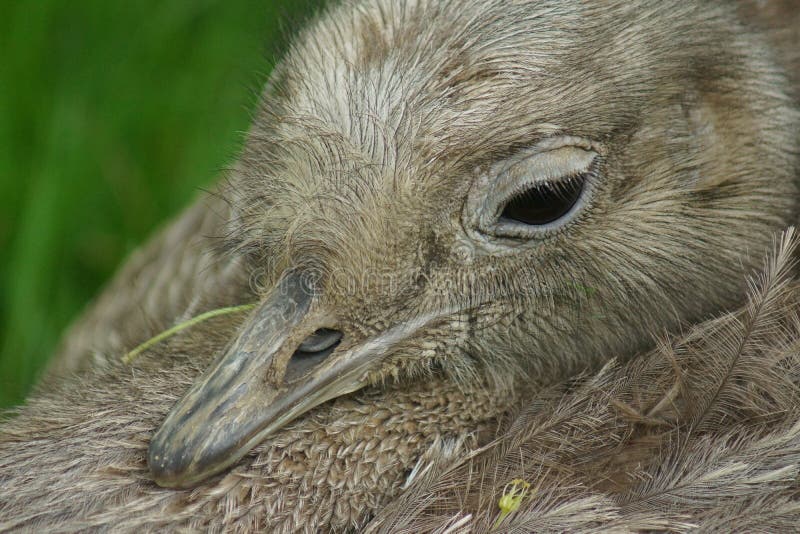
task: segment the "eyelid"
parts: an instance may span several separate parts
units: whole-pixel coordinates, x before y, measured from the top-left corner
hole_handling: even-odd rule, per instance
[[[510,164],[498,174],[494,184],[492,195],[495,199],[496,206],[495,215],[502,211],[503,205],[516,195],[538,183],[551,182],[590,172],[598,156],[596,152],[573,146],[568,146],[537,153]]]
[[[461,222],[465,240],[459,246],[476,254],[511,254],[517,249],[537,246],[535,241],[549,235],[571,221],[540,225],[536,228],[521,224],[506,224],[500,218],[506,203],[522,190],[533,187],[538,183],[551,182],[583,174],[586,179],[583,193],[571,212],[578,213],[590,205],[597,183],[596,178],[607,153],[603,145],[586,138],[567,135],[561,135],[543,139],[530,148],[519,152],[487,167],[477,168],[475,177],[462,207]]]

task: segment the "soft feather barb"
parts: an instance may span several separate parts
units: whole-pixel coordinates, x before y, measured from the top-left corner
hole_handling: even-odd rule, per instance
[[[782,530],[793,528],[800,519],[798,474],[800,463],[800,322],[800,288],[794,275],[798,236],[793,227],[782,234],[761,273],[750,279],[747,305],[740,311],[695,326],[679,338],[664,339],[656,351],[627,363],[615,360],[576,386],[551,389],[535,396],[490,445],[454,461],[432,461],[421,477],[374,519],[369,531],[413,532],[450,530],[459,532],[630,531],[652,529],[682,532],[700,527],[725,530],[755,527]],[[531,497],[516,511],[495,526],[501,513],[497,503],[504,486],[515,477],[531,481]]]
[[[260,447],[230,474],[190,492],[169,491],[153,486],[143,460],[150,433],[176,395],[208,363],[195,354],[213,354],[236,323],[215,329],[218,339],[192,339],[190,333],[169,340],[174,357],[166,361],[143,356],[134,368],[117,362],[118,368],[99,369],[32,399],[0,431],[0,529],[113,530],[125,531],[162,529],[291,531],[301,527],[338,531],[364,527],[371,532],[688,531],[696,528],[791,531],[800,519],[800,353],[800,288],[792,269],[798,239],[793,229],[783,236],[761,275],[752,279],[748,303],[741,310],[693,326],[682,335],[662,340],[657,350],[628,361],[614,360],[596,372],[537,393],[517,413],[507,416],[495,434],[492,414],[505,412],[519,400],[487,397],[484,388],[467,394],[450,384],[410,384],[385,391],[373,390],[326,405]],[[531,485],[519,508],[500,520],[498,502],[506,485],[519,477]],[[402,416],[422,411],[426,416],[411,424]],[[486,434],[497,436],[482,448],[477,446]],[[415,474],[405,489],[401,482],[411,473]]]

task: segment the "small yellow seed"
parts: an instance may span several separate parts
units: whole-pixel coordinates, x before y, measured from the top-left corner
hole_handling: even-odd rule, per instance
[[[503,492],[498,502],[498,506],[501,511],[495,523],[493,528],[497,528],[502,521],[511,513],[518,510],[523,500],[528,494],[531,484],[521,479],[514,479],[504,487]]]

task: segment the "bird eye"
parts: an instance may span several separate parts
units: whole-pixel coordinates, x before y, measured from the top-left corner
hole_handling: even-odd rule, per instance
[[[523,150],[480,171],[470,191],[462,213],[464,227],[476,242],[502,247],[519,245],[505,239],[524,240],[548,238],[574,220],[590,205],[598,183],[601,169],[601,149],[589,140],[570,136],[561,136],[546,139],[528,149]]]
[[[556,221],[569,213],[579,200],[583,192],[586,181],[586,175],[578,175],[562,180],[553,182],[549,181],[535,184],[512,197],[505,205],[500,216],[500,221],[514,222],[530,225],[544,225]]]

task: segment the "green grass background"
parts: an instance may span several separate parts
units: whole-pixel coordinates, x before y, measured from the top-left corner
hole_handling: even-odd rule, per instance
[[[64,328],[88,302],[128,253],[168,217],[182,208],[235,157],[259,90],[290,27],[318,3],[283,0],[110,0],[0,0],[0,408],[21,402],[48,359]]]

